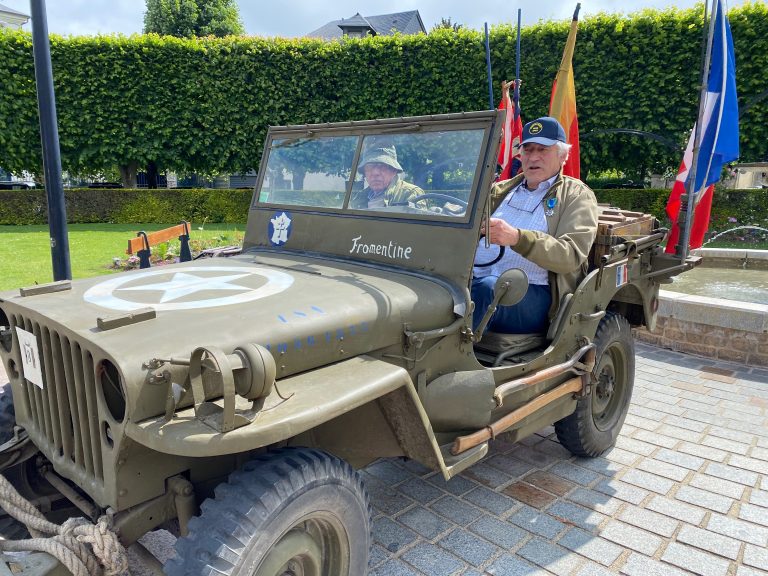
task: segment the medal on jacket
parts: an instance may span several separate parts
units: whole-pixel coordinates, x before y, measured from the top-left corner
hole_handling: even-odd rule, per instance
[[[554,215],[554,209],[557,203],[557,199],[555,197],[549,198],[546,203],[546,207],[545,214],[548,218]]]

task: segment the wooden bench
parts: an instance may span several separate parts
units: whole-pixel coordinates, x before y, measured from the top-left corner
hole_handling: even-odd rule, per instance
[[[180,257],[181,262],[191,261],[192,259],[189,243],[189,229],[190,223],[183,220],[180,224],[161,230],[155,232],[147,233],[143,231],[138,232],[136,237],[129,240],[126,253],[130,255],[137,254],[140,260],[140,268],[148,268],[151,266],[150,259],[151,247],[168,241],[176,237],[181,242]]]

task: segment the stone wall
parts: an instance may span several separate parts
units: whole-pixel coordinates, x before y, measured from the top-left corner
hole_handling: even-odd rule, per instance
[[[634,330],[635,338],[639,341],[678,351],[756,366],[768,366],[768,306],[762,305],[661,291],[658,319],[655,330],[651,332],[644,328]]]
[[[635,340],[677,351],[755,366],[768,366],[768,333],[759,334],[731,328],[723,328],[695,322],[683,321],[673,318],[659,317],[655,331],[651,332],[644,328],[634,330]]]

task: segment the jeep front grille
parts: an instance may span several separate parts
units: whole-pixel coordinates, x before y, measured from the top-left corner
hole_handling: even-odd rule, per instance
[[[35,335],[38,343],[43,377],[43,389],[24,379],[26,411],[25,421],[21,420],[17,404],[17,418],[51,460],[68,468],[74,467],[99,480],[103,480],[103,468],[96,388],[96,369],[92,353],[78,343],[53,329],[19,315],[12,315],[10,319],[12,331],[16,325]]]

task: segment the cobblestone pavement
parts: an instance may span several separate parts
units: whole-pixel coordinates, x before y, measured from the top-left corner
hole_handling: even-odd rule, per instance
[[[768,370],[704,359],[638,344],[634,398],[616,448],[600,459],[577,459],[560,446],[551,427],[515,445],[496,439],[487,458],[449,482],[414,462],[393,459],[376,462],[362,471],[375,511],[370,576],[507,576],[549,574],[587,576],[622,573],[631,576],[673,576],[692,573],[710,576],[768,576]]]

